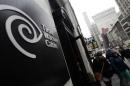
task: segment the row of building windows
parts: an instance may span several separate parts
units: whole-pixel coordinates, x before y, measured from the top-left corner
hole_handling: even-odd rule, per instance
[[[117,3],[124,17],[128,15],[129,13],[130,15],[130,1],[126,0],[116,0]]]

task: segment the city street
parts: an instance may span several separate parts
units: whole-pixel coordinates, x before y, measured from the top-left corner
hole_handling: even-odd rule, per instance
[[[130,86],[130,0],[0,0],[0,69],[1,69],[0,73],[1,81],[0,86],[107,86]]]

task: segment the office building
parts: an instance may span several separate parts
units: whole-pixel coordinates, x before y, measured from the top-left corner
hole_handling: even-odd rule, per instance
[[[87,25],[89,29],[92,36],[93,37],[94,37],[97,43],[99,48],[101,48],[101,44],[99,36],[100,35],[97,25],[93,23],[91,23],[86,13],[84,11],[83,15]]]
[[[112,27],[117,20],[117,14],[115,10],[115,8],[111,8],[109,9],[99,13],[94,16],[93,15],[93,19],[99,30],[100,34],[102,33],[102,28],[110,28],[108,29],[112,28]]]
[[[115,0],[117,4],[118,5],[121,12],[123,16],[123,17],[127,17],[130,13],[130,0]]]

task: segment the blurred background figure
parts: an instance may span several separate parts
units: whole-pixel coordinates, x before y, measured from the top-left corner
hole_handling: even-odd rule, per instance
[[[103,82],[104,82],[106,86],[112,86],[111,79],[111,78],[113,75],[113,71],[111,66],[104,56],[102,55],[102,51],[101,51],[97,52],[97,54],[95,56],[95,58],[93,62],[93,69],[95,76],[97,80],[98,86],[101,86],[100,81],[103,80]],[[102,79],[100,80],[97,79],[97,75],[98,73],[102,74]]]
[[[123,58],[124,59],[125,58],[130,59],[130,49],[122,46],[120,46],[119,51],[121,55]]]

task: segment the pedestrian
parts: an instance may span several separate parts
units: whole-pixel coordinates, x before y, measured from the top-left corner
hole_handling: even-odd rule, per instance
[[[93,61],[93,70],[95,75],[96,81],[97,79],[98,86],[102,86],[100,84],[100,82],[102,79],[103,81],[106,85],[107,86],[112,86],[111,82],[111,78],[113,74],[113,72],[112,68],[106,59],[102,54],[102,52],[98,51],[100,52],[96,52],[98,53],[94,56],[96,57]]]
[[[125,50],[121,45],[119,51],[124,61],[124,58],[128,58],[126,59],[130,58],[130,49],[126,48]]]
[[[130,73],[128,71],[129,68],[128,67],[124,62],[120,55],[116,52],[112,50],[107,50],[106,55],[106,57],[110,62],[115,72],[118,76],[120,79],[120,86],[130,86],[128,85],[130,81]]]

